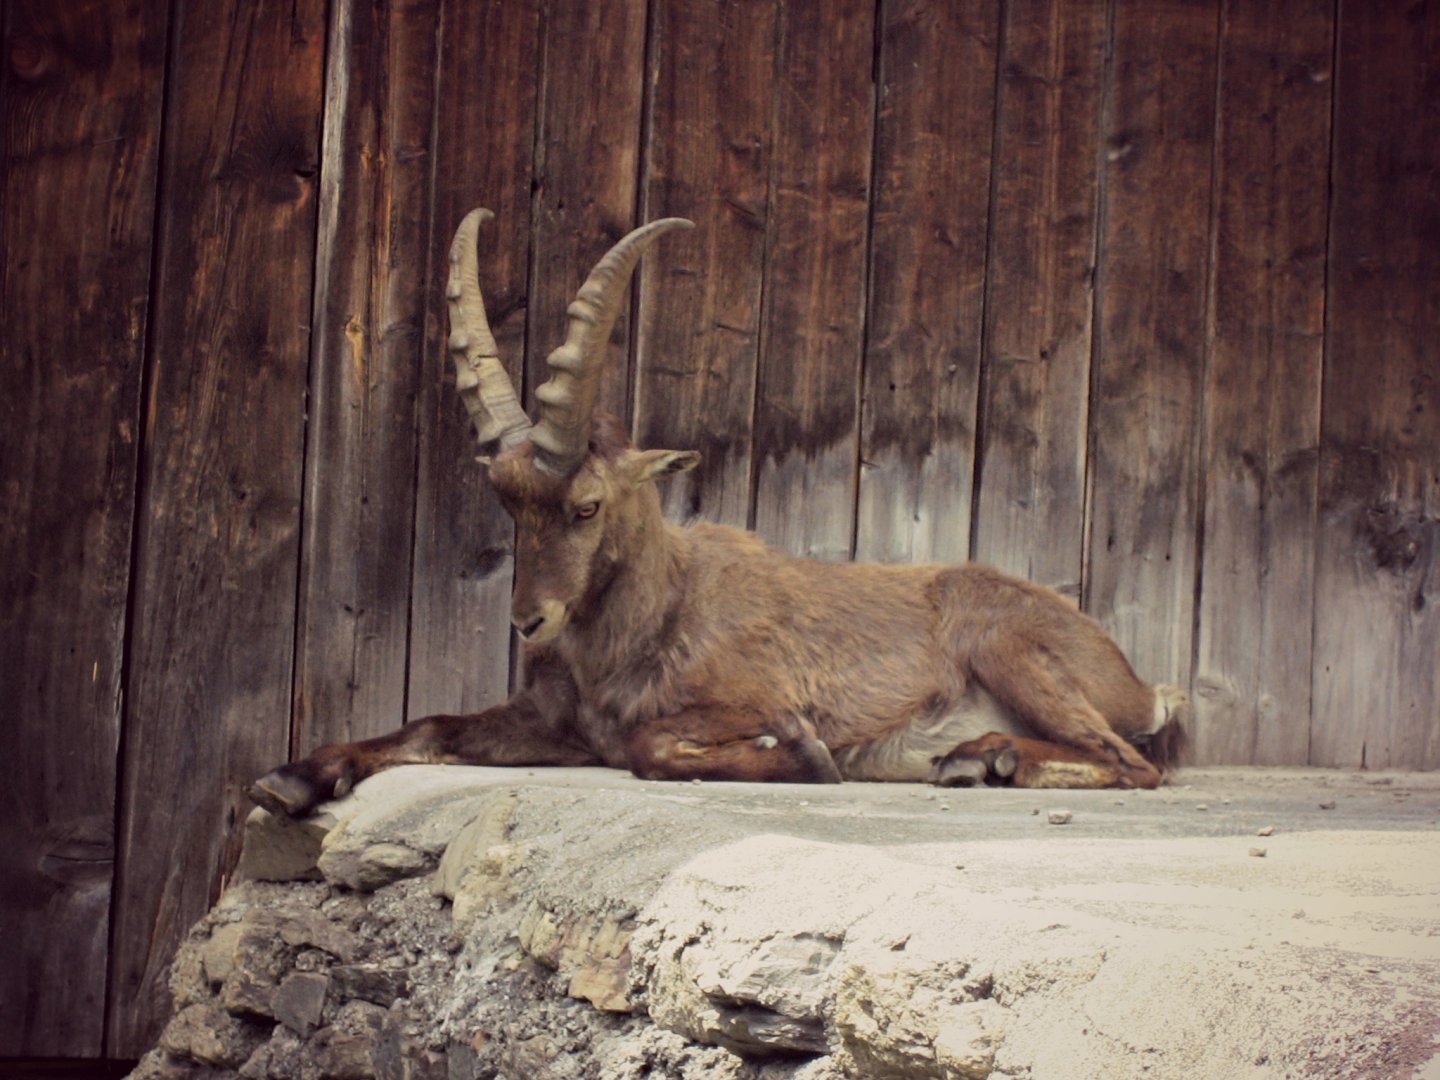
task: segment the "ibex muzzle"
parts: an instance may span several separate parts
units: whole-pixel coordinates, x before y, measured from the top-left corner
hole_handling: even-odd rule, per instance
[[[673,217],[628,234],[596,265],[569,308],[566,341],[549,355],[550,378],[536,390],[540,420],[530,422],[500,362],[481,299],[475,244],[488,210],[468,214],[454,238],[448,289],[458,389],[476,427],[490,481],[517,528],[512,622],[526,643],[525,683],[512,699],[475,715],[428,717],[378,739],[328,746],[264,776],[250,790],[256,801],[278,812],[301,814],[381,768],[410,761],[497,764],[607,764],[647,778],[831,782],[846,779],[925,780],[945,785],[1004,784],[1040,787],[1155,786],[1180,743],[1189,702],[1182,690],[1144,684],[1100,626],[1052,591],[981,566],[895,566],[818,563],[777,552],[749,533],[713,524],[682,528],[663,519],[653,480],[697,465],[694,452],[636,449],[617,420],[595,409],[606,348],[630,278],[643,251],[662,234],[691,224]]]

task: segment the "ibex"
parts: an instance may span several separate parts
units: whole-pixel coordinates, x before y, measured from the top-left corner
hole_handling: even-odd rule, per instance
[[[980,565],[920,566],[821,563],[780,553],[746,531],[710,524],[682,527],[664,520],[653,480],[695,467],[696,452],[635,448],[618,420],[596,409],[603,359],[629,280],[644,249],[665,232],[693,226],[684,219],[657,220],[623,237],[596,265],[569,308],[567,340],[548,357],[550,379],[536,390],[540,419],[531,424],[500,362],[480,292],[475,240],[490,211],[476,209],[463,220],[454,239],[447,293],[459,390],[476,428],[490,482],[516,525],[512,622],[526,646],[523,686],[510,700],[474,715],[428,717],[383,737],[325,747],[267,774],[250,788],[251,798],[273,811],[299,816],[386,766],[417,762],[501,765],[608,765],[647,779],[824,782],[846,779],[1059,787],[1154,787],[1178,745],[1189,705],[1183,691],[1143,683],[1100,625],[1052,591]]]

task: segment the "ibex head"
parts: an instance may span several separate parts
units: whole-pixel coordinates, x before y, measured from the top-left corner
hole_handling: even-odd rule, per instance
[[[552,640],[573,620],[583,618],[636,546],[643,529],[658,527],[658,499],[647,481],[694,467],[700,456],[692,451],[636,450],[619,422],[596,409],[607,346],[629,281],[643,251],[664,232],[694,226],[680,217],[657,220],[626,235],[596,264],[570,306],[567,339],[548,356],[551,377],[535,391],[541,418],[534,424],[527,416],[503,367],[488,322],[479,285],[476,243],[479,226],[494,215],[482,208],[467,214],[454,237],[447,294],[451,328],[449,348],[455,360],[458,387],[484,450],[499,444],[493,456],[481,457],[503,506],[516,522],[516,576],[512,602],[512,621],[523,638],[538,643]]]

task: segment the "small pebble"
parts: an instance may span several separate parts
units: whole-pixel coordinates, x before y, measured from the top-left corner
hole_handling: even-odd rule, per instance
[[[1049,824],[1056,825],[1061,825],[1069,823],[1072,819],[1072,812],[1064,809],[1057,809],[1049,811],[1047,820]]]
[[[1206,804],[1197,804],[1195,808],[1198,811],[1205,812],[1209,810],[1209,806]]]
[[[1336,806],[1336,802],[1333,800],[1329,800],[1319,803],[1319,808],[1325,810],[1333,810]]]
[[[1267,849],[1263,847],[1251,847],[1248,852],[1249,856],[1253,857],[1262,858],[1266,857],[1267,853]]]
[[[703,781],[699,778],[695,778],[690,782],[694,785],[700,785]]]
[[[943,811],[951,810],[950,804],[944,802],[938,803],[938,808]]]
[[[1256,835],[1259,837],[1268,837],[1274,834],[1275,830],[1274,826],[1267,825],[1257,830]]]

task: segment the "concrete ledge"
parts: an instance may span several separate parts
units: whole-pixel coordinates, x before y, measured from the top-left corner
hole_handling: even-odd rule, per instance
[[[176,964],[176,1020],[137,1076],[228,1075],[275,1077],[325,1074],[334,1046],[349,1048],[352,1075],[391,1077],[1011,1077],[1440,1076],[1440,775],[1283,770],[1192,770],[1160,792],[943,791],[910,785],[799,786],[647,783],[606,769],[520,770],[414,766],[378,775],[307,823],[278,821],[258,809],[248,821],[243,884],[198,927]]]

